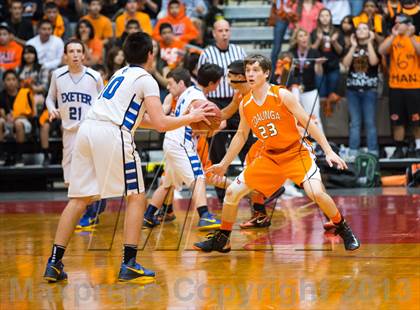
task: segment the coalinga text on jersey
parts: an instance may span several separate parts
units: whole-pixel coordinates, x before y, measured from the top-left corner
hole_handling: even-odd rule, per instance
[[[281,120],[280,113],[272,110],[263,110],[255,115],[252,119],[252,125],[255,127],[257,127],[260,122],[268,120]]]
[[[62,103],[64,103],[77,102],[85,104],[91,105],[92,96],[88,94],[84,93],[74,92],[70,92],[66,93],[61,93]]]

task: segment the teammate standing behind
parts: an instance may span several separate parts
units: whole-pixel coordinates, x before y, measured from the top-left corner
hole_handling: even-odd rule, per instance
[[[96,99],[103,87],[103,81],[99,73],[83,65],[85,54],[85,48],[82,42],[76,39],[73,39],[65,44],[64,51],[68,65],[56,69],[52,74],[51,81],[46,103],[50,116],[50,120],[57,118],[61,118],[62,128],[63,134],[62,138],[63,144],[63,157],[62,164],[65,184],[68,186],[70,181],[70,168],[73,150],[76,137],[80,124]],[[87,215],[82,218],[80,225],[86,227],[94,223],[97,205],[95,204],[89,211]],[[55,106],[58,102],[58,107]]]
[[[335,163],[339,169],[347,168],[346,164],[338,155],[333,152],[321,130],[315,125],[291,92],[278,86],[266,83],[270,76],[271,62],[263,56],[257,55],[249,57],[245,61],[246,77],[252,91],[242,99],[240,107],[241,122],[223,160],[209,169],[211,171],[222,176],[244,145],[251,130],[263,144],[261,154],[253,160],[227,189],[223,207],[221,229],[203,242],[194,243],[197,249],[207,252],[215,250],[226,253],[230,251],[229,237],[237,215],[238,205],[241,198],[253,190],[256,190],[268,197],[274,194],[288,178],[302,186],[310,199],[316,202],[321,209],[333,222],[337,226],[336,233],[344,239],[345,250],[356,250],[361,245],[341,215],[332,199],[325,191],[318,168],[314,161],[314,157],[297,127],[297,121],[303,126],[308,125],[308,132],[322,147],[326,155],[326,160],[331,167]]]
[[[117,71],[102,92],[79,129],[73,154],[69,192],[69,201],[60,218],[51,254],[46,267],[44,278],[50,282],[55,282],[67,279],[62,259],[77,222],[89,203],[100,198],[105,198],[127,196],[127,201],[124,225],[124,254],[118,279],[122,281],[134,281],[145,282],[153,280],[155,273],[144,268],[136,262],[137,249],[146,200],[140,158],[135,148],[134,131],[141,125],[163,131],[171,130],[195,122],[206,120],[205,116],[212,116],[205,107],[193,110],[190,114],[175,118],[164,115],[159,97],[159,88],[156,82],[146,70],[153,66],[153,47],[151,38],[146,33],[134,33],[127,37],[123,48],[126,59],[129,65]],[[147,111],[148,117],[143,117]]]
[[[152,200],[146,211],[144,219],[144,225],[151,228],[159,223],[154,216],[171,187],[179,188],[184,184],[192,190],[192,203],[196,208],[200,218],[198,225],[200,230],[214,229],[220,227],[220,221],[214,218],[214,215],[209,212],[207,204],[206,191],[206,181],[201,161],[197,149],[197,140],[190,126],[187,126],[166,132],[163,144],[164,154],[166,165],[162,183],[154,193]],[[173,80],[172,82],[180,83],[182,81],[181,85],[178,85],[179,93],[172,91],[173,95],[178,96],[174,117],[180,117],[189,110],[194,101],[201,100],[207,100],[206,95],[211,91],[215,90],[223,74],[223,69],[217,65],[213,64],[205,64],[198,70],[197,81],[197,85],[190,86],[190,75],[185,69],[177,69],[168,73],[168,78]],[[189,86],[187,89],[183,90],[185,86]]]

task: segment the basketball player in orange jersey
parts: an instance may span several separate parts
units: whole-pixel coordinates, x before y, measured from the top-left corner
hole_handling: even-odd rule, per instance
[[[331,149],[326,138],[306,113],[291,92],[279,86],[271,85],[266,81],[270,78],[271,62],[265,56],[255,55],[245,59],[245,71],[247,80],[251,88],[251,92],[244,97],[239,108],[241,119],[239,127],[222,161],[218,164],[214,165],[208,170],[220,176],[224,175],[227,169],[242,148],[251,130],[263,144],[260,155],[249,165],[242,172],[228,188],[224,201],[221,226],[220,230],[203,241],[194,244],[196,249],[208,252],[215,250],[224,253],[229,252],[231,248],[229,240],[233,225],[237,216],[238,204],[241,198],[253,190],[259,191],[269,198],[288,178],[302,186],[309,198],[315,202],[337,227],[336,233],[342,237],[346,250],[355,250],[360,247],[360,243],[340,213],[331,197],[325,191],[318,168],[315,163],[313,154],[309,151],[309,147],[297,127],[297,123],[304,127],[308,126],[308,132],[319,144],[325,153],[327,163],[331,166],[337,165],[338,169],[347,169],[346,163]]]

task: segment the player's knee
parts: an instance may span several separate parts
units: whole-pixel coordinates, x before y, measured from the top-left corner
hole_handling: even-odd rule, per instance
[[[228,187],[226,191],[224,200],[224,204],[231,205],[235,205],[239,204],[240,199],[248,193],[249,191],[245,184],[241,183],[239,184],[236,182],[232,182],[232,184]]]

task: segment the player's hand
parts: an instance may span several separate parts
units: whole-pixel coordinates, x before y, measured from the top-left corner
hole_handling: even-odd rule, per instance
[[[57,109],[53,109],[55,110],[49,111],[49,120],[50,122],[54,120],[55,119],[59,119],[61,117],[60,114],[59,110]]]
[[[340,170],[348,169],[348,167],[344,160],[338,156],[335,152],[331,151],[328,153],[327,153],[325,158],[329,166],[333,168],[334,164],[338,167],[336,168]]]
[[[209,167],[206,171],[206,173],[214,173],[212,174],[216,175],[223,177],[226,174],[227,168],[221,163],[217,164],[215,164]]]
[[[206,117],[215,116],[215,114],[214,112],[210,112],[212,111],[212,107],[211,107],[206,104],[196,108],[191,108],[189,111],[189,113],[192,117],[192,123],[203,121],[210,126],[211,124]]]

